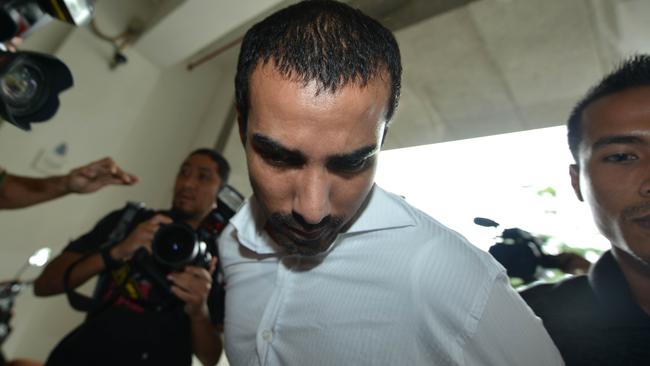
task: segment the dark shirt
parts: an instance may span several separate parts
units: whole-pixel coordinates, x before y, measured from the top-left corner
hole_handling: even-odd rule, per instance
[[[636,303],[624,276],[612,254],[608,251],[593,265],[590,274],[572,277],[555,284],[543,284],[532,287],[521,292],[523,298],[537,315],[543,320],[544,325],[563,356],[567,366],[583,365],[596,366],[600,365],[615,366],[650,366],[650,317]]]
[[[177,365],[191,365],[191,339],[189,319],[183,309],[183,303],[165,289],[155,283],[141,268],[137,263],[128,262],[121,267],[111,271],[107,270],[100,273],[94,295],[96,301],[95,306],[82,325],[66,336],[48,358],[47,365]],[[124,210],[119,210],[111,213],[98,222],[92,230],[70,243],[64,250],[85,254],[95,252],[108,241],[111,234],[120,221]],[[125,232],[130,233],[136,226],[154,215],[153,211],[144,211],[137,214]],[[216,295],[212,291],[208,303],[213,323],[217,324],[215,304]],[[216,254],[216,239],[206,244]]]

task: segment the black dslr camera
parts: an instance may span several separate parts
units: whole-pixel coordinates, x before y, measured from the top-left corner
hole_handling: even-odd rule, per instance
[[[216,209],[208,215],[197,231],[181,220],[174,211],[156,211],[145,208],[144,204],[137,202],[128,202],[123,212],[121,221],[116,230],[120,230],[121,227],[130,229],[121,233],[116,234],[115,240],[109,240],[113,244],[124,239],[137,223],[147,220],[157,214],[163,214],[170,217],[174,220],[172,224],[162,224],[154,236],[151,245],[151,253],[144,248],[138,249],[131,260],[131,267],[149,278],[154,284],[165,292],[169,292],[171,286],[165,275],[171,272],[181,271],[188,265],[208,268],[211,260],[216,254],[216,238],[219,233],[211,229],[211,222],[217,219]]]
[[[208,268],[212,258],[218,255],[216,248],[216,242],[217,238],[244,201],[243,195],[227,184],[220,193],[218,199],[218,206],[206,217],[197,230],[193,230],[190,226],[186,224],[172,211],[156,211],[146,208],[144,204],[139,202],[128,202],[124,209],[116,226],[109,236],[108,241],[99,248],[102,255],[114,245],[125,239],[138,223],[145,221],[158,213],[166,214],[175,220],[172,224],[162,225],[154,236],[151,253],[144,248],[138,249],[128,264],[129,273],[134,270],[145,276],[159,289],[168,295],[165,301],[172,305],[179,300],[171,294],[171,286],[166,277],[170,272],[183,270],[185,266],[190,265]],[[106,301],[88,297],[77,292],[68,286],[71,269],[83,258],[69,267],[64,276],[64,285],[66,294],[72,307],[78,310],[94,313],[101,311],[107,307],[114,299]],[[217,271],[217,287],[223,291],[223,287]],[[219,310],[223,313],[223,305]],[[86,255],[91,255],[97,252],[93,252]],[[121,266],[117,261],[116,266]]]
[[[231,218],[243,203],[244,197],[231,186],[227,185],[219,192],[217,207],[203,221],[196,232],[188,225],[176,219],[173,212],[163,212],[176,220],[173,224],[161,225],[152,242],[152,255],[160,265],[169,270],[181,270],[188,265],[198,266],[207,268],[213,255],[207,245],[215,241],[218,236],[228,223]]]
[[[120,237],[111,238],[109,242],[116,243],[122,240],[133,227],[132,220],[138,215],[146,220],[157,213],[167,214],[175,221],[171,224],[162,225],[156,233],[152,241],[151,254],[144,248],[140,248],[135,254],[133,260],[134,266],[150,278],[161,288],[169,290],[170,286],[166,276],[169,272],[182,270],[189,265],[202,267],[207,269],[213,257],[217,256],[216,247],[216,240],[231,218],[243,203],[244,197],[231,186],[226,185],[219,194],[216,208],[208,214],[197,230],[193,230],[190,226],[180,220],[177,214],[172,211],[161,211],[157,212],[145,208],[144,204],[129,202],[122,217],[122,221],[113,233]]]
[[[168,270],[175,271],[182,270],[185,266],[190,265],[208,268],[212,255],[208,250],[206,241],[212,239],[210,233],[204,230],[205,234],[201,235],[202,233],[197,234],[190,226],[180,222],[175,222],[171,224],[162,225],[157,232],[152,242],[152,255],[160,266]]]

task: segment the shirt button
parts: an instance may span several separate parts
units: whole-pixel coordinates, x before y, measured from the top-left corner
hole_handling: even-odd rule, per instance
[[[263,340],[268,341],[266,342],[271,342],[273,337],[273,332],[270,330],[267,329],[262,331],[262,336]]]

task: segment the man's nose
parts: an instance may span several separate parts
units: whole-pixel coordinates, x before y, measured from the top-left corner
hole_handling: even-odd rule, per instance
[[[298,214],[308,224],[315,225],[320,223],[331,214],[331,204],[330,200],[331,190],[331,183],[326,169],[313,168],[311,169],[305,169],[300,175],[300,179],[295,183],[297,184],[293,207],[294,214]]]
[[[645,198],[650,198],[650,164],[646,164],[647,166],[645,167],[643,179],[640,186],[639,191],[640,194]]]
[[[195,186],[197,181],[198,180],[194,177],[190,175],[191,176],[186,176],[181,178],[180,185],[184,188],[191,188]]]

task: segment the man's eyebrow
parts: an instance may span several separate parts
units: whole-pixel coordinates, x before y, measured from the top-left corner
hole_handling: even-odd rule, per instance
[[[603,137],[595,141],[591,147],[595,150],[609,145],[616,144],[648,144],[645,140],[638,136],[632,135],[616,135],[610,136]]]
[[[201,172],[213,173],[214,169],[209,168],[205,167],[200,167],[197,169]]]
[[[331,163],[337,164],[354,163],[367,158],[373,155],[379,151],[377,144],[372,144],[360,148],[349,153],[345,154],[340,154],[334,155],[328,158],[328,162]]]
[[[262,135],[258,133],[254,133],[252,137],[252,141],[255,147],[264,151],[267,152],[286,155],[291,158],[296,159],[306,160],[306,159],[303,153],[297,150],[293,150],[288,148],[284,146],[280,143],[267,136]]]

